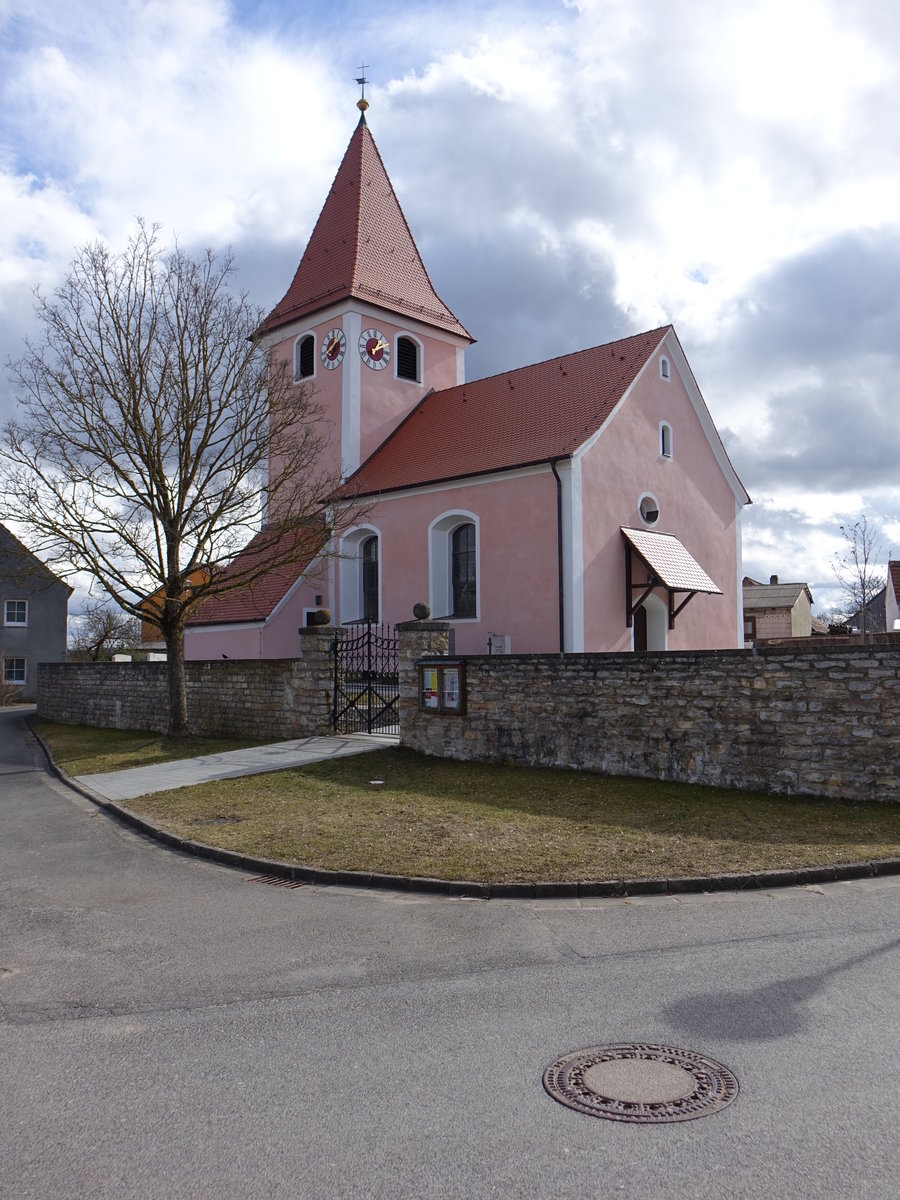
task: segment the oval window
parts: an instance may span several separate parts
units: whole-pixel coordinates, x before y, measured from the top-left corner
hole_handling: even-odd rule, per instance
[[[643,521],[648,524],[655,524],[659,517],[659,505],[656,498],[646,493],[641,499],[639,505],[639,509],[640,515]]]

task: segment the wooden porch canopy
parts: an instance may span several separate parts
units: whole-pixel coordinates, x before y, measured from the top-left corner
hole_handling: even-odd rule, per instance
[[[666,589],[668,597],[668,627],[674,629],[676,617],[696,593],[719,594],[723,593],[674,535],[621,527],[625,552],[626,626],[632,627],[635,612],[656,588]],[[635,556],[646,570],[646,580],[633,582],[633,561]],[[679,594],[684,597],[678,602]]]

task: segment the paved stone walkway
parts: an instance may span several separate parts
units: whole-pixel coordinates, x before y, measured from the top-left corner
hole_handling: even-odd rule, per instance
[[[292,768],[323,760],[387,748],[399,744],[395,736],[373,734],[354,734],[341,736],[300,738],[278,743],[207,755],[121,771],[76,776],[77,782],[108,800],[117,801],[194,784]]]

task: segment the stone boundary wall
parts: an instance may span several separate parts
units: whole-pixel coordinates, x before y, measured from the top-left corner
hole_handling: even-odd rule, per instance
[[[465,715],[425,713],[415,705],[405,706],[401,743],[428,754],[459,759],[592,769],[607,773],[802,795],[819,795],[852,800],[900,800],[900,647],[856,646],[850,647],[618,654],[465,656],[467,705]]]
[[[295,659],[190,661],[185,664],[188,719],[194,733],[205,736],[257,738],[274,741],[331,733],[334,627],[302,628],[299,641],[300,656]],[[40,664],[38,670],[38,715],[46,720],[111,728],[165,732],[168,725],[167,667],[165,663],[103,663]]]

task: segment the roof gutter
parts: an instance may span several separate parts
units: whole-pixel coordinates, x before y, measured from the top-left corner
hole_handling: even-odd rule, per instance
[[[562,491],[562,482],[556,466],[559,459],[555,458],[548,461],[556,482],[557,506],[557,540],[558,574],[558,607],[559,651],[562,655],[565,651],[565,623],[564,588],[563,531]]]

